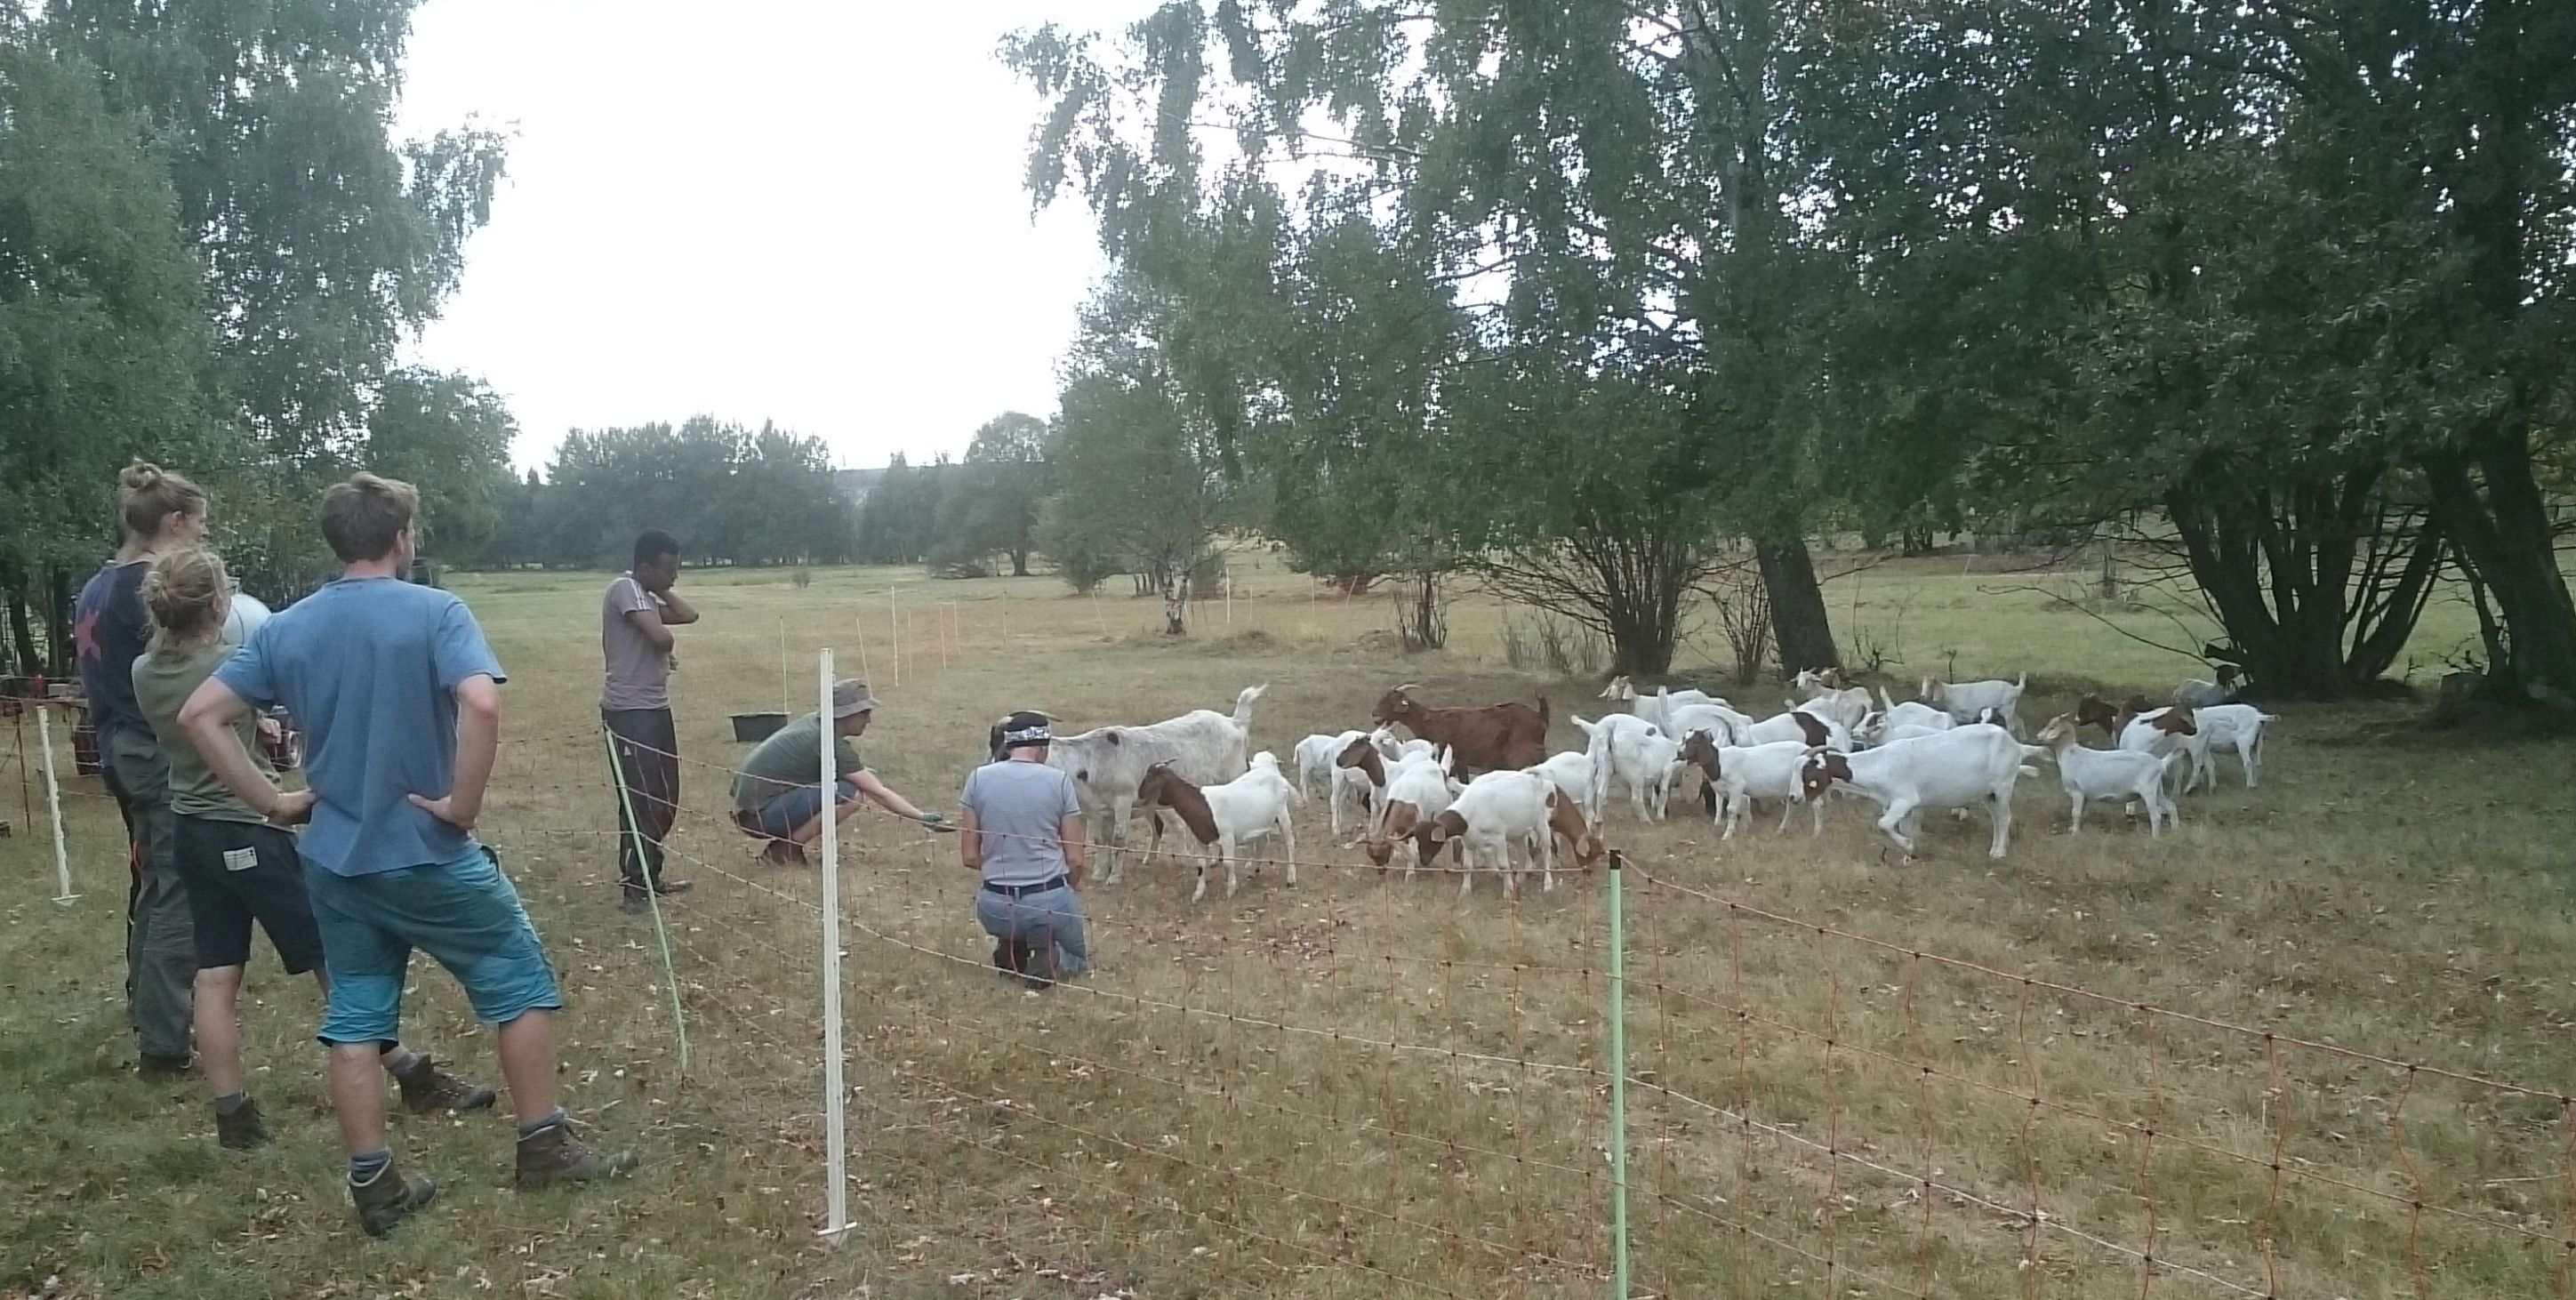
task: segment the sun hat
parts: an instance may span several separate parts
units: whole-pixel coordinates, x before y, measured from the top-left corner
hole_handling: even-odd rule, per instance
[[[877,702],[872,695],[867,683],[859,679],[841,679],[834,684],[831,716],[836,721],[861,712],[872,712],[877,706]]]

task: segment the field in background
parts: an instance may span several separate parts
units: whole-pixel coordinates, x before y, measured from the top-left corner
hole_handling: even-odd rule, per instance
[[[854,1234],[836,1251],[816,1243],[822,1188],[814,873],[757,868],[722,817],[730,712],[810,706],[817,649],[870,676],[887,707],[861,748],[899,789],[948,808],[995,715],[1040,706],[1076,725],[1160,718],[1267,680],[1254,743],[1285,753],[1300,735],[1362,724],[1378,690],[1405,679],[1442,703],[1548,694],[1564,748],[1598,685],[1534,680],[1503,664],[1501,609],[1461,599],[1449,653],[1396,655],[1385,601],[1313,599],[1304,579],[1242,553],[1235,601],[1202,601],[1194,638],[1165,641],[1154,601],[1069,596],[1054,579],[923,582],[915,571],[693,573],[678,683],[687,811],[673,844],[700,888],[667,909],[691,1049],[683,1072],[653,927],[615,909],[612,810],[596,728],[598,574],[458,577],[511,674],[503,767],[485,820],[565,976],[567,1103],[649,1162],[633,1182],[599,1194],[516,1198],[502,1120],[395,1121],[406,1163],[450,1180],[443,1204],[387,1243],[367,1243],[347,1220],[318,1069],[313,991],[255,965],[245,1044],[279,1142],[247,1158],[216,1150],[200,1089],[135,1082],[121,1004],[122,839],[94,779],[67,788],[78,902],[52,905],[42,806],[17,806],[18,768],[0,758],[0,871],[18,890],[0,916],[0,1054],[14,1089],[0,1104],[0,1293],[214,1297],[355,1295],[1185,1297],[1602,1295],[1608,1275],[1605,888],[1598,875],[1505,904],[1491,879],[1380,879],[1306,810],[1295,888],[1265,869],[1233,900],[1189,906],[1187,868],[1160,863],[1090,895],[1102,970],[1092,982],[1033,998],[991,978],[952,843],[867,815],[845,840]],[[2265,786],[2192,800],[2181,833],[2153,842],[2102,816],[2069,839],[2052,772],[2024,785],[2012,857],[1987,863],[1983,828],[1933,819],[1927,856],[1897,867],[1853,807],[1836,805],[1821,840],[1761,832],[1722,847],[1695,816],[1643,827],[1617,805],[1607,836],[1629,855],[1632,1220],[1639,1294],[2000,1295],[2540,1296],[2564,1279],[2571,1133],[2561,1105],[2286,1044],[2287,1038],[2556,1088],[2570,1076],[2567,744],[2483,748],[2390,739],[2406,711],[2287,709]],[[2032,671],[2034,722],[2092,685],[2160,694],[2190,667],[1954,559],[1887,565],[1828,588],[1841,636],[1863,629],[1901,656],[1892,673]],[[446,978],[422,967],[407,1035],[491,1078],[491,1049]],[[2060,994],[2034,979],[2280,1033],[2280,1041]],[[2429,664],[2468,631],[2465,611],[2437,607],[2416,643]],[[2182,640],[2160,616],[2121,614],[2141,636]],[[899,677],[888,630],[888,587],[905,625]]]

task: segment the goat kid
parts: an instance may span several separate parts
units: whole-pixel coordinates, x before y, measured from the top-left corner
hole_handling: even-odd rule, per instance
[[[2071,800],[2070,833],[2079,835],[2089,803],[2100,800],[2126,800],[2145,805],[2151,837],[2158,834],[2169,823],[2178,823],[2178,809],[2165,790],[2163,757],[2140,750],[2094,750],[2078,745],[2079,724],[2071,715],[2058,715],[2040,731],[2037,740],[2052,753],[2059,770],[2061,787]]]
[[[1470,782],[1449,807],[1433,819],[1427,835],[1434,846],[1456,841],[1462,854],[1461,898],[1472,892],[1473,873],[1481,864],[1498,872],[1506,897],[1516,895],[1516,863],[1535,859],[1542,875],[1542,891],[1553,889],[1553,806],[1564,802],[1547,778],[1525,771],[1489,772]]]
[[[1800,777],[1801,764],[1809,749],[1803,742],[1785,741],[1750,747],[1724,746],[1708,731],[1695,731],[1683,738],[1680,759],[1703,772],[1703,807],[1722,830],[1721,840],[1733,838],[1757,800],[1777,801],[1783,806],[1778,832],[1785,832],[1796,806],[1807,802]],[[1824,800],[1812,800],[1812,830],[1821,835]]]
[[[2263,755],[2263,743],[2266,730],[2278,717],[2247,704],[2220,704],[2191,710],[2193,720],[2204,740],[2194,754],[2195,765],[2189,788],[2196,789],[2205,781],[2214,792],[2217,785],[2216,755],[2224,751],[2238,755],[2247,789],[2258,787]]]
[[[1943,710],[1959,722],[1973,722],[1988,708],[2001,709],[2006,728],[2017,736],[2022,732],[2017,710],[2026,687],[2027,675],[2025,670],[2016,681],[2008,682],[1997,679],[1952,684],[1930,676],[1922,679],[1919,695],[1923,701]]]
[[[1211,860],[1224,864],[1227,876],[1226,897],[1233,898],[1239,887],[1239,853],[1246,844],[1269,839],[1278,840],[1289,886],[1297,883],[1292,808],[1304,798],[1280,771],[1275,756],[1266,751],[1254,757],[1249,771],[1229,782],[1202,788],[1189,782],[1166,763],[1153,764],[1140,784],[1139,799],[1150,806],[1172,810],[1199,848],[1193,904],[1203,899],[1207,888],[1206,869]],[[1160,852],[1161,820],[1156,818],[1153,851]]]

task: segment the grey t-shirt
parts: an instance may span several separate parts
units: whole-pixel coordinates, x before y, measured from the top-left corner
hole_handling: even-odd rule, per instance
[[[622,574],[609,585],[604,599],[602,633],[606,673],[600,708],[611,711],[668,709],[669,705],[668,682],[671,654],[652,645],[628,615],[645,610],[659,614],[663,606],[629,574]]]
[[[1079,814],[1079,801],[1071,778],[1065,772],[1041,763],[1004,761],[987,764],[972,771],[960,795],[960,807],[975,815],[982,840],[982,881],[993,884],[1019,886],[1038,884],[1068,871],[1059,838],[1063,818]]]

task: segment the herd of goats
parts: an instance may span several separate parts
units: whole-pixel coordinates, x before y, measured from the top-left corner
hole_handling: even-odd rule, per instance
[[[1785,712],[1757,720],[1722,698],[1691,689],[1642,692],[1619,676],[1601,694],[1618,712],[1573,720],[1587,741],[1581,750],[1549,754],[1547,701],[1436,709],[1417,701],[1412,684],[1390,688],[1374,705],[1371,729],[1308,736],[1295,747],[1293,780],[1273,752],[1248,752],[1252,712],[1267,686],[1242,690],[1231,715],[1203,709],[1150,725],[1104,727],[1054,739],[1047,762],[1072,776],[1095,842],[1104,846],[1106,884],[1120,879],[1120,852],[1132,817],[1147,817],[1158,854],[1169,818],[1196,847],[1196,901],[1206,895],[1208,866],[1223,865],[1231,897],[1250,846],[1264,845],[1296,880],[1294,810],[1322,785],[1337,840],[1351,812],[1370,860],[1383,870],[1410,839],[1406,876],[1452,852],[1464,895],[1480,868],[1496,872],[1507,895],[1533,866],[1551,889],[1558,841],[1587,869],[1605,852],[1597,829],[1613,793],[1623,788],[1640,820],[1663,820],[1676,784],[1697,771],[1703,809],[1731,839],[1760,802],[1780,805],[1782,831],[1802,803],[1820,833],[1825,801],[1836,792],[1875,804],[1878,828],[1908,859],[1916,852],[1926,811],[1986,809],[1992,858],[2008,851],[2015,783],[2053,761],[2079,833],[2089,804],[2115,800],[2143,813],[2151,836],[2175,822],[2181,795],[2217,782],[2217,756],[2235,754],[2249,788],[2259,784],[2265,728],[2277,718],[2235,698],[2233,672],[2183,683],[2165,706],[2136,695],[2116,707],[2091,693],[2025,743],[2019,711],[2028,680],[1922,681],[1918,699],[1902,702],[1845,682],[1832,669],[1800,672]],[[2081,728],[2098,724],[2110,736],[2110,749],[2079,744]]]

